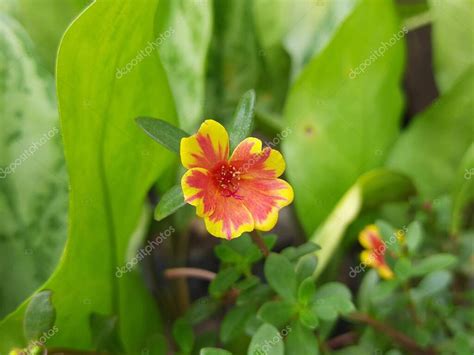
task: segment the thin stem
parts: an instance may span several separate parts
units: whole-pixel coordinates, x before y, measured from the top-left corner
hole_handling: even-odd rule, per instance
[[[257,245],[260,250],[265,258],[269,255],[269,251],[266,245],[263,240],[261,235],[259,231],[255,230],[253,230],[250,234],[253,242]]]
[[[355,344],[358,338],[357,332],[351,331],[334,337],[328,340],[326,343],[327,346],[332,349],[336,349],[347,345]]]
[[[414,340],[403,333],[399,331],[385,323],[383,323],[373,318],[368,314],[357,312],[355,312],[349,315],[349,319],[360,322],[365,323],[371,326],[375,329],[387,335],[402,346],[415,354],[432,355],[437,353],[432,349],[425,349],[418,345]]]
[[[168,279],[190,278],[191,277],[212,281],[216,277],[216,273],[207,270],[196,268],[181,267],[179,268],[169,268],[164,271],[164,276]]]

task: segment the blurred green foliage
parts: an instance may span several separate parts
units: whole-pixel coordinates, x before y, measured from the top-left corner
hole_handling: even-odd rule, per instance
[[[340,354],[360,354],[383,350],[390,354],[435,349],[441,353],[470,353],[474,347],[472,293],[465,286],[474,278],[472,260],[474,177],[473,155],[474,5],[473,0],[423,1],[412,6],[392,1],[362,0],[254,0],[143,0],[139,1],[81,0],[5,0],[0,3],[0,209],[0,317],[0,353],[29,345],[22,328],[30,322],[36,296],[28,299],[38,288],[52,290],[57,334],[48,339],[47,347],[132,353],[164,354],[170,347],[182,353],[223,354],[228,352],[253,354],[267,344],[274,354],[315,354],[328,352],[329,339],[342,316],[357,333],[356,343],[336,352]],[[135,254],[153,217],[144,199],[154,183],[161,192],[179,179],[178,160],[146,136],[134,122],[135,117],[155,117],[191,133],[205,117],[219,119],[231,129],[234,144],[254,128],[280,144],[287,160],[287,176],[295,191],[295,213],[310,242],[271,253],[267,259],[247,235],[214,248],[222,265],[209,287],[209,296],[197,300],[172,326],[174,345],[167,344],[159,311],[136,269],[117,277],[115,272]],[[396,276],[391,280],[381,280],[372,269],[360,277],[355,305],[347,285],[325,279],[339,277],[354,286],[342,272],[341,256],[350,254],[356,228],[375,219],[385,238],[407,224],[406,244],[393,245],[389,263]],[[423,24],[431,24],[435,79],[441,96],[429,107],[402,125],[407,30]],[[236,106],[243,94],[254,88],[257,95],[245,98],[242,105],[255,110],[255,120],[233,121]],[[171,190],[169,204],[159,215],[161,220],[181,206],[180,192]],[[401,342],[383,332],[383,322],[409,336],[415,345]],[[197,331],[200,323],[217,317],[220,324],[219,334]],[[183,212],[178,218],[180,240],[187,238],[184,225],[190,221]],[[267,249],[275,248],[276,235],[263,236]],[[52,129],[47,143],[35,144]],[[263,262],[263,275],[255,271]]]

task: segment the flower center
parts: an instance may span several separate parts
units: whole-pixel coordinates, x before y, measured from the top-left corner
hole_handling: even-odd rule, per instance
[[[222,162],[215,167],[213,171],[214,180],[222,195],[226,197],[234,196],[238,190],[239,187],[240,173],[234,166],[226,162]]]

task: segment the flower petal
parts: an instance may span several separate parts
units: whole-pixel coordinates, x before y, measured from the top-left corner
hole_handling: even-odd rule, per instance
[[[252,231],[254,228],[254,222],[251,214],[250,213],[240,200],[234,197],[225,197],[221,195],[216,205],[212,214],[204,217],[206,227],[209,233],[216,237],[230,239],[240,236],[242,233]]]
[[[278,219],[278,213],[281,208],[288,205],[293,201],[294,195],[292,187],[286,181],[279,179],[266,179],[250,178],[246,177],[240,181],[240,186],[236,196],[242,199],[242,202],[253,217],[255,224],[255,228],[264,231],[269,231],[274,227]]]
[[[385,279],[391,279],[395,276],[394,275],[392,271],[388,265],[384,264],[378,267],[377,268],[378,272],[381,277]]]
[[[374,224],[373,224],[366,226],[359,234],[359,241],[361,245],[365,248],[370,249],[375,249],[379,247],[382,243],[380,236],[378,227]]]
[[[182,139],[180,143],[180,155],[183,166],[189,169],[197,167],[211,170],[218,162],[227,160],[229,155],[229,140],[227,132],[221,124],[213,120],[206,120],[201,125],[197,133],[189,137]]]
[[[360,256],[361,262],[367,266],[371,266],[374,267],[375,265],[375,259],[371,251],[367,250],[365,250],[361,252]]]
[[[242,174],[267,179],[277,178],[282,175],[285,169],[285,162],[280,152],[279,152],[266,146],[262,151],[262,141],[256,138],[250,137],[242,141],[235,149],[230,159],[230,163],[238,169]]]
[[[208,170],[201,168],[192,168],[184,174],[181,180],[181,184],[185,201],[197,208],[197,215],[201,217],[211,214],[214,210],[217,200],[216,200],[218,192],[212,180],[211,174]]]

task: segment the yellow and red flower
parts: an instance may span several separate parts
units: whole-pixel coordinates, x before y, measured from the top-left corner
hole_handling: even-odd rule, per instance
[[[196,134],[181,140],[180,147],[181,160],[184,167],[190,169],[182,176],[181,185],[186,202],[196,207],[197,215],[204,218],[205,224],[209,233],[217,237],[231,239],[239,236],[243,233],[256,229],[264,231],[271,230],[277,222],[279,210],[293,201],[293,189],[287,182],[278,178],[284,172],[285,164],[283,157],[279,152],[268,147],[262,148],[262,143],[259,139],[251,137],[244,139],[235,149],[229,159],[229,138],[227,132],[223,126],[214,120],[205,120]]]
[[[378,227],[373,224],[365,227],[359,234],[359,241],[366,250],[363,251],[360,256],[362,263],[376,269],[381,277],[385,279],[392,279],[394,275],[391,269],[385,259],[386,245],[381,236]]]

